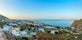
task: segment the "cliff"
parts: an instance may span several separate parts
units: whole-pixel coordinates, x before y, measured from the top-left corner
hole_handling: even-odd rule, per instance
[[[74,21],[72,25],[71,26],[76,28],[76,32],[81,33],[82,33],[82,19]]]

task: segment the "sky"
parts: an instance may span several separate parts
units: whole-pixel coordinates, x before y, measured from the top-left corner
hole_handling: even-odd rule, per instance
[[[0,0],[0,14],[5,16],[11,19],[81,19],[82,17],[82,0]]]

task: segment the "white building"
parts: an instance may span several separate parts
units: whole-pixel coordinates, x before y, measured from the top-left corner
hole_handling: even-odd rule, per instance
[[[50,34],[51,32],[51,34],[55,34],[55,33],[60,31],[56,30],[51,30]]]
[[[26,34],[28,33],[26,31],[22,31],[20,32],[22,36],[28,36]]]
[[[75,29],[75,27],[71,27],[71,31],[74,31]]]
[[[16,30],[12,30],[12,34],[15,36],[21,36],[20,31]]]
[[[12,30],[16,30],[20,31],[20,29],[18,28],[13,28],[12,26]]]
[[[23,25],[27,23],[28,22],[23,21],[20,21],[16,23],[18,24],[22,24]]]
[[[39,31],[44,32],[45,32],[44,28],[38,28]]]
[[[44,28],[54,29],[55,27],[48,26],[44,26]]]
[[[18,24],[14,23],[9,23],[10,26],[18,26]]]
[[[2,29],[2,30],[6,32],[10,32],[12,30],[12,26],[4,25]]]
[[[20,32],[22,37],[29,37],[27,38],[32,37],[32,36],[25,31],[22,31]]]
[[[30,35],[37,35],[37,33],[35,32],[31,32]]]
[[[0,22],[4,22],[6,20],[0,20]]]

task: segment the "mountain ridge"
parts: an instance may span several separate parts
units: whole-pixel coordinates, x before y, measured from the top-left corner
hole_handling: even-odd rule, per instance
[[[4,16],[0,14],[0,20],[9,21],[10,19],[5,16]]]

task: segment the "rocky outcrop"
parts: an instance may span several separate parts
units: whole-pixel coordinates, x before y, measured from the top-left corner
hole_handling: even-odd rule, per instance
[[[82,19],[74,21],[72,25],[71,26],[76,28],[76,32],[81,33],[82,33]]]

